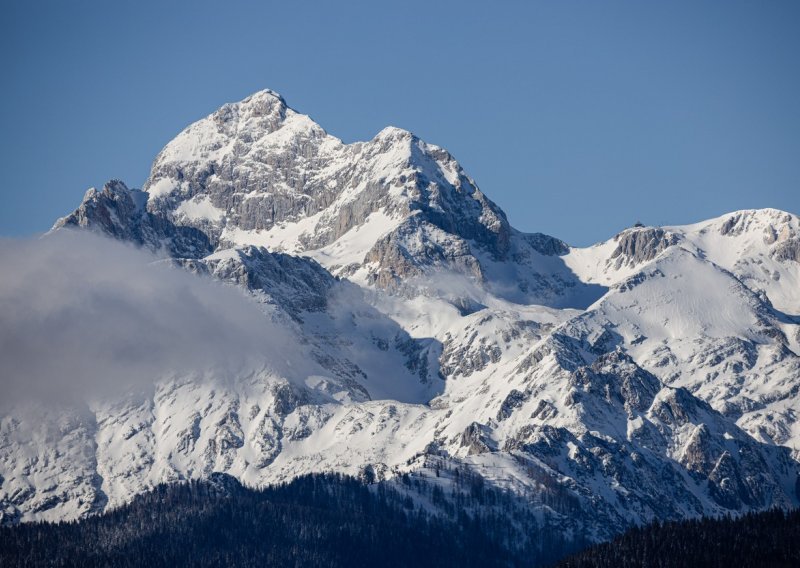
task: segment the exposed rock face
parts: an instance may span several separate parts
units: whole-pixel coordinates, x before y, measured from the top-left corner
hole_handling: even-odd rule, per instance
[[[800,262],[800,239],[797,235],[797,218],[791,214],[777,210],[769,209],[762,212],[756,211],[742,211],[728,215],[719,225],[719,233],[727,237],[745,237],[750,234],[755,235],[760,232],[764,244],[770,246],[770,255],[778,261],[791,261]]]
[[[511,230],[503,212],[482,194],[446,150],[426,144],[406,130],[387,128],[370,141],[346,146],[308,118],[287,107],[282,97],[270,91],[261,91],[239,103],[228,105],[186,129],[159,153],[144,189],[150,196],[148,211],[184,227],[193,227],[207,234],[214,248],[223,243],[240,244],[247,240],[242,232],[269,231],[281,223],[314,220],[294,242],[286,244],[293,250],[309,250],[331,244],[355,227],[362,226],[372,213],[381,212],[399,223],[409,217],[417,227],[423,222],[453,235],[475,242],[499,260],[508,255]]]
[[[569,246],[562,241],[553,237],[540,233],[525,234],[523,239],[536,251],[545,256],[555,256],[569,253]]]
[[[473,256],[468,242],[425,221],[418,221],[419,217],[412,217],[409,221],[379,240],[369,251],[365,257],[363,262],[376,264],[377,269],[370,273],[368,281],[381,288],[397,290],[403,282],[425,275],[431,269],[439,268],[471,277],[478,281],[483,281],[483,273],[479,261]]]
[[[766,449],[767,453],[778,452],[770,457],[746,434],[717,415],[710,406],[692,396],[688,391],[664,386],[656,377],[637,366],[631,358],[615,350],[570,373],[563,392],[563,407],[559,418],[538,418],[544,405],[540,402],[531,417],[534,421],[523,426],[504,444],[510,448],[523,448],[563,471],[561,460],[566,456],[572,479],[588,481],[591,476],[599,474],[615,479],[625,487],[625,500],[638,499],[658,515],[681,515],[675,507],[674,494],[681,493],[681,507],[700,508],[704,506],[680,487],[681,472],[669,458],[676,460],[700,485],[707,484],[711,487],[709,495],[716,505],[725,509],[740,510],[766,505],[777,493],[783,493],[783,499],[794,499],[790,488],[781,484],[780,477],[763,476],[765,462],[781,463],[780,469],[792,477],[794,465],[786,449]],[[509,408],[509,400],[513,400],[511,416],[526,413],[533,405],[513,390],[502,406]],[[535,397],[540,379],[534,374],[528,387]],[[659,454],[668,459],[659,466],[653,465]],[[571,351],[572,346],[562,344],[556,349]],[[566,425],[556,429],[551,428],[553,423]],[[580,427],[566,426],[574,420]],[[669,488],[662,485],[669,479]],[[637,487],[634,478],[643,485]]]
[[[95,230],[121,240],[143,246],[155,252],[164,252],[175,257],[198,258],[205,256],[214,250],[206,233],[192,227],[177,226],[165,217],[145,211],[148,195],[140,190],[131,190],[121,181],[111,180],[99,191],[93,188],[87,191],[81,204],[76,211],[56,222],[54,229],[74,227]]]
[[[788,239],[779,242],[774,248],[772,254],[775,259],[781,261],[787,260],[796,262],[800,262],[800,239],[796,238]]]
[[[727,215],[718,227],[719,233],[724,236],[733,237],[741,236],[749,232],[757,233],[760,229],[762,231],[764,244],[771,244],[778,240],[780,234],[783,240],[788,236],[795,222],[794,216],[789,213],[772,209],[765,209],[760,211],[754,210],[740,211]],[[769,225],[764,224],[765,217],[769,220]]]
[[[486,427],[474,421],[463,431],[460,440],[460,445],[467,450],[467,455],[483,454],[492,451],[492,445],[488,438],[486,431]]]
[[[632,265],[637,265],[653,259],[664,250],[680,242],[679,235],[668,232],[660,228],[634,228],[626,231],[617,236],[617,247],[611,256],[611,260],[615,260],[616,269],[624,263]]]
[[[201,260],[191,259],[174,259],[174,263],[196,273],[209,274],[222,281],[238,285],[248,290],[265,293],[270,301],[296,316],[302,311],[324,311],[327,305],[328,297],[338,281],[326,270],[313,260],[280,253],[270,253],[266,249],[252,246],[242,248],[207,257]]]

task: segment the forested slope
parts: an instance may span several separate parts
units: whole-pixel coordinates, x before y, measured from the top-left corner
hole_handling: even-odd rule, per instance
[[[748,514],[738,518],[705,519],[653,524],[645,527],[632,529],[610,542],[594,546],[561,562],[558,568],[619,568],[647,566],[653,568],[705,567],[714,568],[750,567],[755,568],[800,566],[800,511],[785,512],[777,510],[768,512]]]
[[[532,536],[540,534],[533,516],[527,519],[505,508],[503,494],[479,485],[453,499],[436,487],[426,494],[407,479],[407,485],[367,485],[356,479],[332,474],[303,476],[287,484],[256,490],[245,488],[229,476],[217,474],[210,480],[160,486],[121,508],[76,522],[56,523],[32,523],[0,528],[0,566],[444,566],[528,566],[554,559],[560,552],[553,550],[548,557],[535,550],[535,541],[514,536],[519,529]],[[422,504],[430,498],[443,506],[436,516]],[[493,513],[467,514],[469,508],[480,503]]]

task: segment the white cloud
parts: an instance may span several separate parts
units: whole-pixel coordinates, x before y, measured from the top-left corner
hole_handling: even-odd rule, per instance
[[[214,372],[230,375],[288,359],[288,354],[299,349],[286,332],[262,313],[258,304],[241,290],[173,268],[147,254],[115,241],[87,233],[61,231],[36,240],[0,240],[0,398],[10,399],[15,393],[61,395],[92,392],[146,384],[167,374],[187,375]]]

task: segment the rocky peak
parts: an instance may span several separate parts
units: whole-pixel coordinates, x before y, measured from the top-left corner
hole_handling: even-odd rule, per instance
[[[471,275],[482,274],[478,252],[497,262],[507,260],[512,252],[513,231],[503,211],[486,197],[446,150],[423,141],[407,130],[387,126],[370,141],[345,144],[327,133],[308,117],[292,110],[278,93],[266,90],[224,107],[186,128],[158,154],[144,188],[148,219],[162,225],[196,231],[205,236],[211,251],[250,245],[267,246],[270,250],[296,253],[316,251],[333,245],[351,231],[371,234],[369,241],[359,237],[357,247],[348,241],[349,266],[377,260],[375,270],[401,277],[408,275],[405,266],[414,266],[416,275],[435,265]],[[532,240],[520,237],[525,249],[554,253],[563,249],[539,235]],[[372,282],[379,286],[392,280],[372,275]],[[334,257],[326,266],[333,269],[345,266]],[[318,257],[324,260],[332,256],[327,253]],[[380,225],[362,231],[366,225]]]
[[[393,126],[387,126],[380,131],[373,139],[372,142],[390,145],[400,142],[411,142],[420,140],[413,133],[405,129]]]
[[[710,227],[704,227],[703,232],[711,230],[738,242],[738,245],[744,249],[757,250],[763,245],[767,245],[769,254],[777,261],[800,261],[800,219],[795,215],[784,211],[773,209],[759,209],[737,211],[724,216],[714,221]]]
[[[284,100],[279,94],[267,89],[257,92],[238,103],[231,103],[223,105],[220,109],[211,115],[212,120],[221,128],[229,128],[233,132],[240,128],[245,131],[271,133],[279,129],[285,121],[289,108]]]
[[[789,237],[791,232],[796,232],[798,224],[798,218],[790,213],[775,209],[766,208],[764,209],[742,210],[733,212],[718,219],[716,224],[721,235],[728,236],[738,236],[749,232],[764,233],[764,241],[767,245],[778,240],[778,236]]]
[[[679,243],[681,239],[680,235],[658,227],[635,227],[624,231],[616,236],[617,246],[608,261],[615,263],[615,268],[619,268],[624,265],[636,265],[651,260],[666,249]]]
[[[57,221],[54,227],[71,226],[86,228],[97,229],[112,235],[116,236],[127,228],[133,220],[141,215],[146,198],[144,193],[135,189],[129,189],[121,180],[109,180],[100,191],[93,187],[86,191],[81,204],[77,210]]]
[[[56,221],[52,229],[67,228],[79,228],[92,230],[120,240],[142,246],[158,254],[166,254],[173,257],[200,258],[212,251],[208,238],[203,232],[192,227],[177,226],[168,219],[153,214],[146,210],[147,194],[137,189],[130,189],[120,180],[112,180],[105,184],[101,191],[92,188],[87,191],[82,202],[74,212]]]

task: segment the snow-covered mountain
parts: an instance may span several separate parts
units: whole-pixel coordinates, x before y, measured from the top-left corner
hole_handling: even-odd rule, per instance
[[[777,210],[743,211],[684,227],[633,227],[591,248],[573,248],[554,237],[518,232],[446,151],[397,128],[386,128],[370,141],[344,144],[268,90],[221,109],[188,127],[161,151],[141,192],[116,181],[87,193],[77,210],[57,222],[54,229],[85,228],[146,248],[174,266],[246,289],[253,307],[281,326],[296,348],[268,367],[243,368],[223,381],[212,370],[154,377],[153,387],[112,400],[96,397],[79,406],[13,408],[0,421],[0,509],[4,522],[73,518],[119,504],[160,482],[225,472],[253,485],[288,479],[306,472],[335,470],[389,481],[404,471],[440,484],[430,465],[442,461],[473,469],[491,483],[508,489],[559,530],[601,539],[639,521],[798,505],[800,488],[800,218]]]

